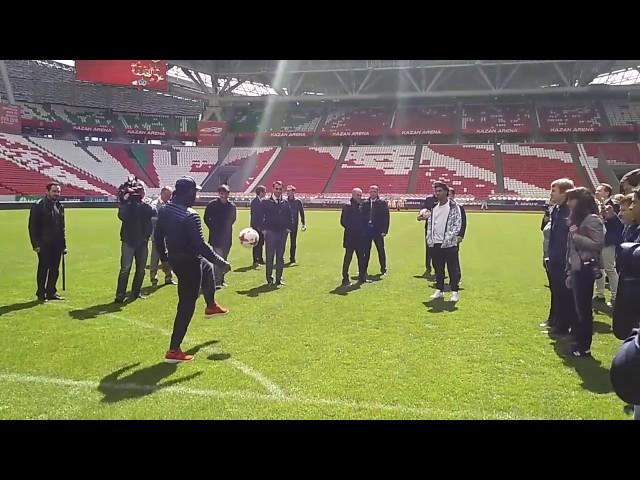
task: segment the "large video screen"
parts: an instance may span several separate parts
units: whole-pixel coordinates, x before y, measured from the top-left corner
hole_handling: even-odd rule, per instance
[[[159,90],[168,90],[167,71],[167,60],[75,60],[76,80],[105,84],[120,85]]]

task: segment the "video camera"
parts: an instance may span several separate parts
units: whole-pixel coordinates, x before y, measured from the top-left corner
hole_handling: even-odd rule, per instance
[[[118,199],[121,204],[126,204],[136,202],[141,202],[143,198],[145,193],[144,189],[144,185],[134,176],[130,175],[125,183],[119,186],[118,191]]]

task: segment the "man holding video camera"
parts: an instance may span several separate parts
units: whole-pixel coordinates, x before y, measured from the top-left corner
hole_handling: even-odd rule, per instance
[[[119,187],[118,196],[119,200],[118,217],[122,223],[120,233],[121,243],[121,265],[119,273],[115,298],[115,303],[124,303],[130,271],[135,258],[136,267],[130,297],[131,299],[144,298],[141,292],[148,252],[148,243],[152,230],[153,207],[143,202],[145,191],[144,184],[134,177],[130,177],[124,184]]]

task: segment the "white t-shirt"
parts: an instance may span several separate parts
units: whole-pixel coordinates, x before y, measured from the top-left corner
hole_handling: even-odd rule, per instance
[[[442,243],[444,240],[446,223],[449,215],[450,207],[448,200],[444,205],[437,204],[433,209],[431,216],[432,222],[432,235],[433,243]]]

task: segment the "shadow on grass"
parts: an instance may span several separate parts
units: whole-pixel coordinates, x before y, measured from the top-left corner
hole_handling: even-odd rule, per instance
[[[379,273],[379,274],[372,275],[368,275],[368,279],[372,281],[373,282],[377,282],[383,280],[384,278],[383,274]]]
[[[414,275],[413,278],[420,279],[424,279],[433,282],[435,281],[435,275],[433,274],[427,274],[426,272],[421,275]]]
[[[233,270],[233,272],[243,273],[248,271],[257,270],[258,270],[258,267],[254,267],[253,265],[249,265],[249,266],[237,268],[238,269]]]
[[[199,351],[208,347],[215,344],[220,343],[216,340],[212,340],[195,346],[186,351],[186,353],[194,355],[198,353]],[[208,360],[217,361],[223,361],[232,357],[229,353],[215,352],[204,352],[209,354],[207,358]]]
[[[78,309],[69,311],[69,316],[77,320],[86,320],[93,319],[105,314],[116,313],[121,311],[126,304],[122,303],[122,304],[111,302],[103,304],[96,305],[82,309]]]
[[[257,287],[247,290],[237,290],[236,292],[241,295],[245,295],[249,297],[258,297],[259,295],[277,290],[275,286],[276,285],[264,284]]]
[[[345,296],[354,291],[360,289],[362,284],[355,282],[357,283],[351,283],[350,285],[346,286],[340,285],[335,288],[328,293],[332,294],[344,296]]]
[[[573,342],[571,336],[559,337],[550,335],[553,341],[552,345],[557,355],[562,359],[564,364],[574,369],[580,377],[582,381],[582,388],[591,392],[599,394],[606,394],[614,391],[610,382],[609,369],[602,366],[602,362],[592,357],[576,357],[570,356],[570,348]]]
[[[613,332],[611,325],[607,323],[599,321],[594,321],[593,325],[593,329],[594,333],[603,334],[609,334]]]
[[[131,372],[131,370],[139,365],[139,363],[132,364],[122,368],[104,377],[100,382],[98,389],[104,396],[101,401],[104,403],[114,403],[124,400],[144,397],[162,389],[188,381],[202,374],[202,372],[198,372],[179,378],[163,382],[168,377],[177,372],[178,364],[170,364],[162,362],[157,364]]]
[[[613,308],[603,303],[597,302],[596,304],[594,301],[593,306],[593,311],[596,313],[602,313],[610,317],[612,317],[613,313]]]
[[[443,292],[450,292],[451,290],[451,288],[449,284],[446,284],[445,283]],[[436,285],[437,284],[433,283],[429,285],[429,287],[435,290],[436,289]],[[463,291],[465,290],[464,287],[460,286],[459,285],[458,291]]]
[[[37,300],[33,300],[28,302],[18,303],[13,304],[0,307],[0,316],[11,312],[23,310],[31,308],[43,303]]]
[[[436,299],[434,300],[422,302],[429,310],[427,312],[432,313],[453,312],[457,310],[457,305],[456,303],[444,301],[444,299]]]
[[[285,269],[286,268],[294,268],[299,266],[299,265],[297,262],[294,266],[291,261],[284,264]]]

